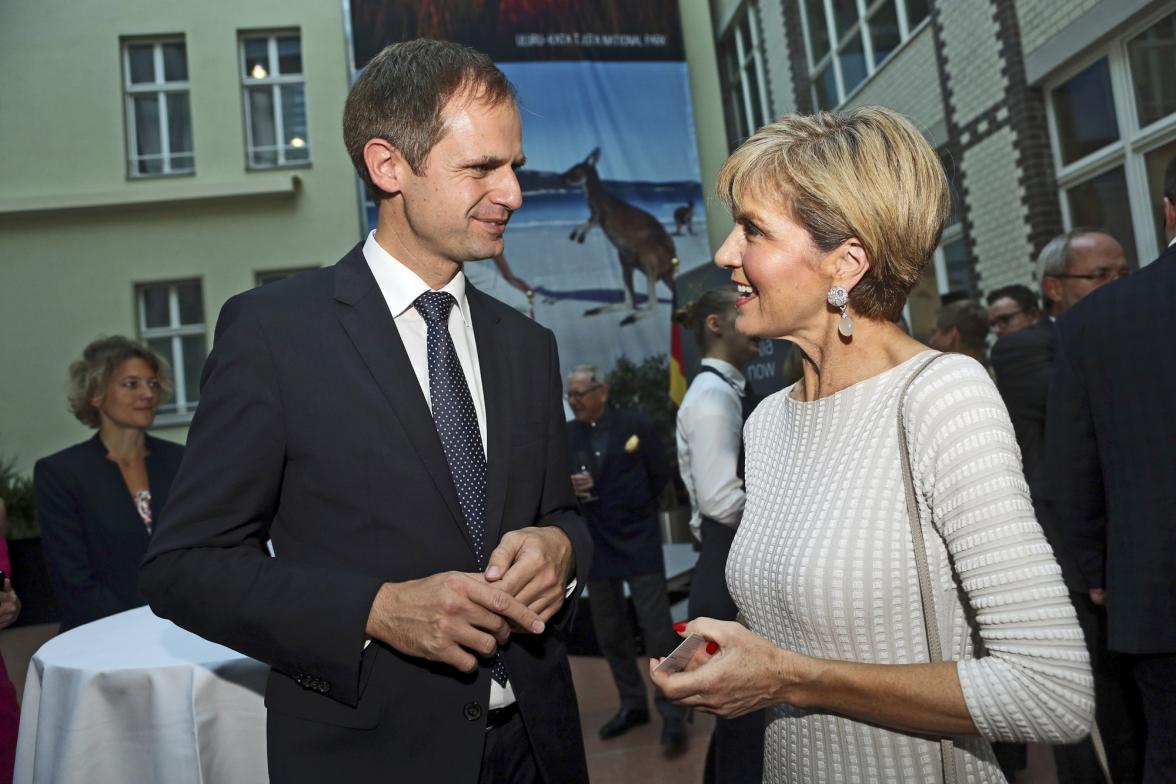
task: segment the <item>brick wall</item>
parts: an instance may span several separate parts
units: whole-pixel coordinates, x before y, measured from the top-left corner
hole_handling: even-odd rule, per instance
[[[1020,182],[1020,171],[1017,164],[1016,137],[1012,129],[1006,125],[977,143],[964,149],[960,166],[964,174],[964,195],[971,221],[978,285],[983,292],[1007,284],[1028,282],[1026,261],[1033,255],[1027,232],[1028,217],[1024,189]]]
[[[1019,27],[1022,32],[1021,44],[1025,54],[1031,53],[1070,23],[1104,0],[1016,0],[1016,10]]]
[[[923,130],[944,121],[944,109],[936,66],[932,27],[926,26],[881,68],[846,105],[847,108],[866,105],[883,105],[902,113]]]
[[[790,0],[763,0],[756,4],[760,25],[759,29],[767,74],[767,91],[769,103],[769,121],[797,111],[795,96],[793,90],[793,73],[789,43],[785,34],[785,23],[783,3]]]
[[[937,3],[943,48],[942,52],[951,98],[954,122],[963,127],[996,104],[1004,100],[1008,87],[1004,71],[994,5],[988,0],[951,0]]]

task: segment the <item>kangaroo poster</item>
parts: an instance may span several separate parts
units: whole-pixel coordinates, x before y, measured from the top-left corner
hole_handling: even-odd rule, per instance
[[[459,41],[489,54],[517,87],[527,165],[518,171],[524,202],[508,223],[504,257],[465,265],[467,278],[480,289],[530,315],[556,332],[564,372],[579,364],[594,364],[607,373],[622,355],[635,362],[668,352],[674,276],[710,262],[690,92],[676,0],[623,3],[594,0],[349,0],[348,8],[355,72],[386,44],[421,36]],[[374,206],[368,205],[368,224],[374,222]]]

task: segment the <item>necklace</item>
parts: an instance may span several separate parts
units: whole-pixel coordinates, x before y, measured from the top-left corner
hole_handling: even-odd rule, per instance
[[[153,521],[152,516],[151,500],[152,498],[149,490],[140,490],[134,497],[136,509],[142,520],[149,534],[152,532],[152,525]]]

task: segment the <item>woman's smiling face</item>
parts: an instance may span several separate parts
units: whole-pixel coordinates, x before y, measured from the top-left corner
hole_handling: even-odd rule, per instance
[[[749,194],[738,200],[735,218],[736,225],[716,254],[715,263],[730,272],[738,291],[736,328],[742,333],[763,338],[787,337],[806,327],[819,327],[830,315],[825,299],[832,277],[825,269],[831,256],[815,246],[808,231],[780,210],[769,207],[753,195]]]

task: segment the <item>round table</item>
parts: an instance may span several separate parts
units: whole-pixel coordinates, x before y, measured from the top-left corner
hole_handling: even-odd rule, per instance
[[[159,618],[145,606],[77,627],[47,642],[33,656],[26,679],[19,732],[15,776],[17,784],[63,784],[80,781],[185,784],[256,784],[267,781],[264,692],[269,667],[223,646],[209,642]]]

